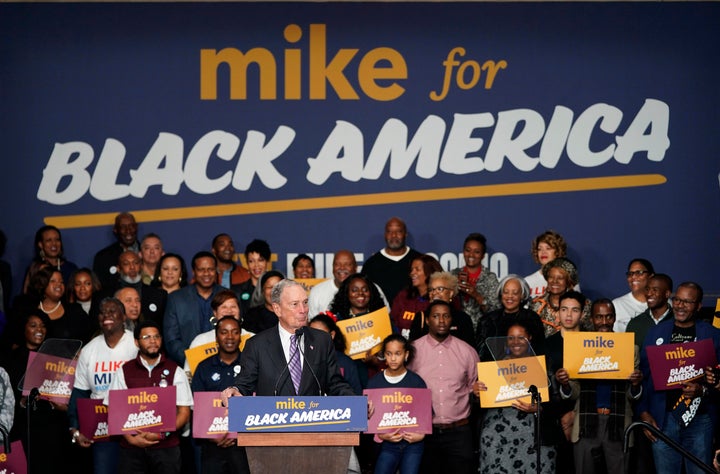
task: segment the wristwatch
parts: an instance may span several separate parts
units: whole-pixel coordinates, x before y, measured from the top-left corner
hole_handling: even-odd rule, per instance
[[[79,430],[75,429],[77,430],[73,431],[71,442],[74,444],[78,442],[80,435],[80,434]]]

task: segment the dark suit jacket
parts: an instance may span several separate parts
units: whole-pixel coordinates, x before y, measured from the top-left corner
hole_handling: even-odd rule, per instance
[[[138,292],[141,299],[141,313],[144,318],[155,321],[160,326],[161,332],[163,327],[165,310],[167,304],[168,294],[164,289],[144,284],[140,282],[136,284],[130,284],[122,281],[117,276],[112,286],[102,291],[102,297],[112,297],[119,289],[129,287],[135,288]]]
[[[103,288],[104,289],[112,287],[114,282],[117,278],[117,271],[118,259],[120,255],[124,250],[122,246],[117,242],[115,242],[97,252],[93,261],[93,270],[99,278]],[[111,268],[115,268],[115,272],[111,272]]]
[[[338,368],[333,343],[328,333],[307,327],[303,337],[305,357],[299,393],[296,393],[287,366],[287,362],[283,351],[277,325],[256,335],[247,341],[241,356],[241,372],[235,379],[234,384],[244,396],[255,394],[262,396],[285,396],[298,395],[307,396],[320,395],[318,388],[318,380],[324,394],[331,395],[354,396],[353,390],[343,378]],[[317,382],[310,369],[310,366],[317,377]],[[274,392],[277,384],[277,393]]]

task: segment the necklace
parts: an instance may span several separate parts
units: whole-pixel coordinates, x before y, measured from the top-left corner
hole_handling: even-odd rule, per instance
[[[55,311],[60,307],[61,303],[61,301],[59,301],[53,309],[48,311],[44,307],[42,301],[41,301],[39,305],[39,309],[40,309],[47,314],[53,313]]]

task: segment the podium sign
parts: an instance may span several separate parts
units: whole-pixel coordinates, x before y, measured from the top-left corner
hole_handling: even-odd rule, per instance
[[[232,397],[229,401],[229,418],[228,431],[242,433],[252,432],[361,432],[367,430],[367,398],[363,396],[333,397],[324,396],[292,397],[251,396],[246,397]]]

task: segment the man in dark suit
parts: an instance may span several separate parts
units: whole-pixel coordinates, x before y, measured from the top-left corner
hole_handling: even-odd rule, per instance
[[[99,278],[104,290],[114,285],[117,278],[118,268],[117,268],[119,256],[125,251],[131,250],[137,253],[140,249],[137,239],[138,226],[133,215],[124,211],[116,216],[113,231],[117,241],[98,251],[93,260],[93,270]]]
[[[255,394],[262,396],[288,396],[295,395],[310,396],[323,394],[353,396],[352,388],[342,378],[337,365],[333,343],[328,333],[307,327],[308,315],[308,301],[306,292],[300,284],[292,280],[284,279],[273,287],[271,298],[273,309],[279,320],[277,326],[266,330],[249,339],[246,344],[241,357],[241,371],[234,381],[234,385],[224,390],[222,396],[225,404],[228,397]],[[291,373],[291,358],[300,347],[301,377],[296,390]],[[297,343],[294,338],[299,329],[302,333]]]
[[[101,293],[102,297],[119,297],[127,306],[127,299],[120,297],[119,291],[129,288],[134,289],[140,300],[143,320],[148,319],[154,320],[159,325],[162,331],[165,308],[168,296],[166,291],[160,288],[150,286],[143,283],[141,272],[142,262],[138,254],[133,251],[125,251],[120,254],[117,264],[117,274],[112,285],[104,286]],[[130,296],[126,291],[124,296]]]

